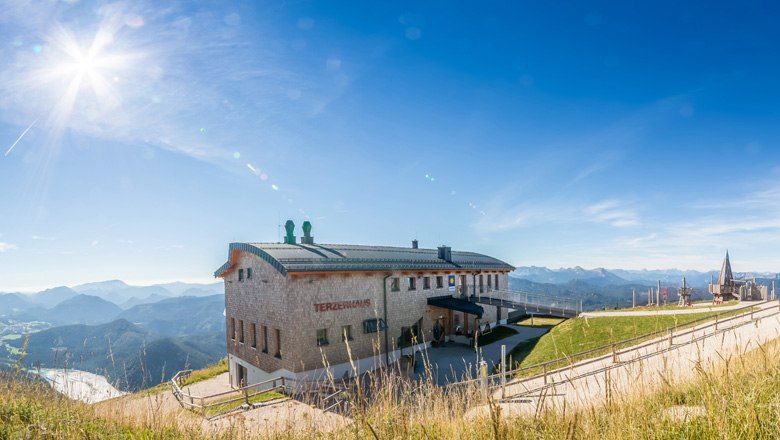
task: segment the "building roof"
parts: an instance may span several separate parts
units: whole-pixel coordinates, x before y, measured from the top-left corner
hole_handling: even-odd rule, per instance
[[[324,244],[239,243],[231,243],[229,247],[229,260],[213,274],[218,278],[235,267],[235,254],[239,251],[249,252],[266,261],[284,275],[288,273],[359,271],[436,270],[514,270],[513,266],[495,258],[473,252],[451,251],[449,261],[439,257],[439,249],[423,249],[379,246]]]
[[[719,285],[728,285],[733,283],[734,279],[730,263],[728,251],[726,253],[720,273],[719,278]]]
[[[463,299],[455,298],[451,295],[434,297],[427,299],[427,304],[434,306],[452,310],[459,311],[475,315],[482,319],[484,311],[483,307]]]

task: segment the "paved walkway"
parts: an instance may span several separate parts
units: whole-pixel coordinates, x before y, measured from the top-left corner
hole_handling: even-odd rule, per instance
[[[753,305],[762,303],[762,301],[742,301],[735,305],[727,306],[696,306],[688,308],[657,310],[650,308],[643,308],[638,310],[624,311],[608,311],[586,312],[582,313],[580,317],[592,318],[599,317],[643,316],[667,315],[686,314],[704,313],[709,312],[723,312],[746,307]]]
[[[435,382],[441,386],[464,379],[476,377],[476,355],[474,347],[450,342],[445,347],[431,347],[418,356],[418,363],[412,378],[421,378],[425,373],[423,362],[430,362]],[[518,331],[516,334],[484,346],[480,348],[482,357],[487,363],[489,372],[493,371],[495,365],[500,364],[501,352],[501,345],[506,345],[507,354],[520,342],[539,337],[550,330],[546,327],[534,327],[505,325]]]
[[[524,380],[514,380],[507,385],[505,396],[517,396],[517,401],[501,403],[503,415],[535,414],[542,408],[561,410],[565,408],[569,410],[603,404],[609,401],[620,402],[652,393],[665,387],[677,385],[696,378],[699,367],[710,372],[720,367],[723,361],[757,348],[761,345],[780,336],[780,315],[776,314],[778,302],[772,301],[753,314],[758,319],[753,322],[748,316],[721,323],[717,331],[714,326],[699,326],[689,333],[679,332],[673,339],[673,344],[670,349],[668,336],[619,352],[616,363],[610,355],[582,362],[547,376]],[[485,416],[490,410],[486,407],[477,407],[469,411],[468,417]],[[501,399],[501,389],[495,392],[495,399]],[[738,323],[746,324],[739,327],[728,329]],[[706,334],[710,336],[697,341]]]

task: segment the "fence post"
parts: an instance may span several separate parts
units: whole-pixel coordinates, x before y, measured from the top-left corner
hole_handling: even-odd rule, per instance
[[[671,348],[673,344],[673,329],[672,331],[670,328],[668,337],[669,343],[669,347]]]
[[[502,399],[505,398],[506,376],[506,345],[502,344],[501,347],[501,382],[502,394],[501,392]]]
[[[616,347],[614,343],[612,345],[612,359],[613,363],[617,363],[618,362],[617,357]]]
[[[549,383],[548,382],[547,377],[547,364],[543,365],[544,383],[545,384]]]

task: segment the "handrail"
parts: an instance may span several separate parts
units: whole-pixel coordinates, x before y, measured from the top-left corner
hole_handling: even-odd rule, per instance
[[[489,375],[485,378],[475,378],[449,384],[445,387],[450,388],[465,386],[486,379],[490,384],[499,381],[502,375],[511,377],[519,373],[542,368],[543,373],[518,379],[514,384],[525,382],[556,373],[561,370],[573,367],[572,360],[578,358],[598,352],[603,352],[620,346],[663,335],[668,335],[670,331],[675,332],[682,328],[687,329],[695,327],[700,323],[715,320],[711,325],[727,322],[744,316],[755,308],[775,301],[769,300],[736,309],[721,312],[674,326],[604,345],[570,355],[528,366]],[[587,358],[579,361],[577,365],[584,365],[602,359],[602,355],[595,358]],[[564,367],[548,371],[546,367],[563,362],[569,363]],[[730,315],[735,312],[745,310],[745,312],[732,315],[722,320],[718,318],[724,315]],[[613,351],[605,356],[613,356],[621,354],[621,351]],[[760,309],[759,312],[770,309],[770,308]],[[679,336],[690,333],[677,334]],[[647,342],[651,344],[656,342]]]
[[[776,304],[756,311],[752,311],[751,318],[752,319],[737,323],[729,327],[718,329],[716,326],[716,331],[711,333],[701,335],[683,343],[674,345],[670,342],[669,346],[660,350],[642,355],[623,362],[617,362],[599,369],[585,372],[579,375],[575,376],[566,377],[565,381],[568,382],[601,373],[625,364],[643,360],[678,348],[683,346],[690,345],[703,340],[733,329],[749,324],[761,319],[780,314],[780,304]],[[560,382],[552,381],[534,389],[526,390],[506,397],[502,400],[516,398],[536,393],[554,386]],[[685,333],[676,336],[694,333],[709,327],[718,325],[726,321],[746,317],[748,313],[744,313],[730,317],[726,320],[707,324],[706,326],[690,329]],[[529,381],[535,379],[539,379],[543,375],[536,375],[536,376],[525,378],[507,385],[515,386]],[[607,355],[585,361],[577,364],[577,367],[603,360],[611,355]],[[572,365],[573,366],[564,368],[545,373],[549,376],[560,373],[576,366]],[[660,341],[655,340],[638,347],[632,347],[633,350],[656,344]],[[759,317],[753,316],[773,309],[777,309],[767,316]],[[764,304],[776,301],[770,300],[759,304]]]
[[[627,344],[642,339],[651,338],[659,335],[666,334],[671,330],[675,331],[681,327],[688,327],[703,322],[710,321],[721,316],[742,310],[750,309],[770,302],[769,300],[761,303],[750,305],[745,307],[722,312],[704,317],[678,325],[668,327],[664,329],[637,336],[623,340],[604,345],[580,352],[571,355],[529,366],[507,371],[506,374],[513,374],[566,361],[570,362],[572,358],[574,358],[611,348],[614,346]],[[738,313],[725,320],[732,319],[743,314]]]

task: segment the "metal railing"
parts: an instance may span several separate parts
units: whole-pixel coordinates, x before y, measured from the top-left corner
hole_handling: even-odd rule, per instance
[[[540,379],[544,382],[543,386],[521,392],[505,398],[514,398],[542,391],[560,382],[551,381],[551,376],[579,367],[612,359],[612,365],[595,371],[589,371],[577,376],[567,376],[565,382],[591,375],[612,368],[641,360],[693,343],[756,321],[756,320],[780,314],[780,304],[773,301],[766,301],[741,308],[723,312],[627,339],[608,344],[560,358],[536,364],[465,381],[449,384],[448,388],[466,387],[478,384],[493,390],[506,385],[514,386]],[[667,346],[654,352],[620,362],[620,355],[647,347],[653,346],[667,341]],[[674,339],[712,327],[716,330],[675,345]],[[516,376],[542,370],[541,372],[521,378]],[[758,307],[771,303],[775,303],[765,308]],[[734,323],[749,316],[750,319]],[[513,380],[509,384],[506,380]]]
[[[489,290],[483,291],[479,291],[474,297],[478,303],[496,305],[508,307],[518,310],[523,310],[528,313],[573,316],[578,316],[582,311],[582,302],[581,298],[562,297],[528,292],[516,290],[507,290],[503,289]]]
[[[185,370],[177,373],[170,381],[173,394],[182,407],[192,410],[207,419],[212,419],[240,409],[245,405],[246,410],[259,405],[253,402],[255,397],[274,391],[281,393],[288,397],[290,396],[289,388],[289,380],[284,377],[279,377],[220,393],[204,396],[198,396],[182,390],[181,385],[191,372],[191,370]],[[278,401],[281,399],[272,399],[260,405]]]

